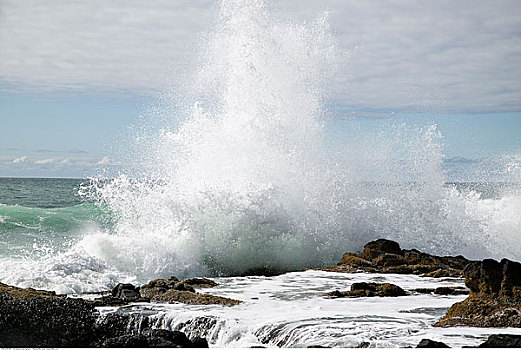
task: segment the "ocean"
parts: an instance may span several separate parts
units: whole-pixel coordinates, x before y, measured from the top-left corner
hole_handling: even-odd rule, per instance
[[[241,305],[228,308],[216,305],[133,304],[119,308],[117,312],[152,316],[156,326],[205,337],[212,346],[355,346],[367,341],[372,346],[415,346],[421,338],[431,338],[453,346],[476,345],[498,329],[460,328],[434,329],[431,325],[464,296],[411,295],[394,298],[327,299],[324,294],[334,289],[347,290],[354,281],[392,282],[406,289],[443,286],[464,286],[462,279],[438,279],[388,274],[344,274],[304,269],[337,264],[344,252],[358,252],[369,241],[383,237],[399,242],[402,247],[439,255],[463,255],[469,259],[508,258],[521,261],[521,156],[508,157],[484,170],[503,182],[448,183],[444,167],[443,131],[433,124],[392,126],[380,132],[333,147],[325,128],[328,102],[335,99],[329,95],[338,81],[335,68],[346,60],[325,15],[312,22],[299,23],[272,13],[264,1],[222,0],[214,28],[207,33],[191,85],[184,96],[176,89],[172,92],[173,110],[152,107],[151,116],[142,118],[128,142],[119,144],[127,162],[116,177],[93,176],[89,179],[0,179],[0,282],[21,287],[41,288],[69,295],[110,290],[119,283],[143,284],[157,278],[202,276],[215,278],[219,285],[208,292],[245,301]],[[116,308],[99,308],[104,314]],[[272,276],[253,276],[260,271]],[[500,330],[520,334],[521,330]]]
[[[148,315],[160,327],[180,330],[191,336],[205,336],[213,347],[258,346],[297,347],[314,346],[355,347],[365,341],[376,347],[416,346],[422,338],[436,339],[452,346],[477,345],[499,330],[461,327],[444,329],[431,327],[453,303],[463,300],[467,296],[441,296],[413,293],[409,296],[393,298],[330,299],[325,297],[326,292],[334,290],[348,290],[351,283],[365,281],[394,283],[409,291],[416,288],[433,288],[441,286],[465,286],[460,279],[438,279],[407,275],[355,273],[347,274],[309,270],[284,273],[277,276],[213,277],[220,284],[204,292],[245,301],[242,305],[233,307],[210,305],[159,304],[137,303],[119,308],[119,313],[131,313],[139,320],[140,315]],[[78,194],[89,180],[67,179],[0,178],[0,281],[8,284],[49,289],[74,296],[78,293],[105,290],[122,281],[137,283],[160,276],[133,274],[129,271],[140,266],[128,266],[119,270],[118,265],[90,255],[80,247],[88,247],[84,239],[94,238],[103,231],[116,233],[116,219],[103,204]],[[473,193],[483,201],[500,202],[506,194],[519,191],[519,184],[468,183],[446,183],[447,190],[454,188],[461,194]],[[521,334],[519,329],[501,329],[501,332]],[[99,308],[102,314],[115,311],[114,307]],[[351,247],[342,247],[340,251],[352,251]],[[334,264],[340,259],[340,255],[329,263]],[[377,184],[366,184],[370,189]],[[110,250],[118,247],[104,247]]]

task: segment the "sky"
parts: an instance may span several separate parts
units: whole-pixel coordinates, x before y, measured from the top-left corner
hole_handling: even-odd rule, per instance
[[[70,1],[60,0],[0,0],[0,176],[37,176],[82,177],[90,175],[99,169],[118,165],[113,150],[151,105],[173,86],[178,91],[182,91],[208,30],[214,22],[218,2],[207,0],[111,0]],[[343,130],[368,130],[394,123],[436,123],[444,136],[446,159],[464,162],[502,155],[521,154],[521,13],[521,2],[514,0],[507,1],[347,0],[286,0],[269,2],[272,13],[298,22],[311,21],[328,11],[332,29],[340,47],[346,52],[346,63],[339,74],[346,77],[345,82],[330,93],[333,118],[330,127]]]

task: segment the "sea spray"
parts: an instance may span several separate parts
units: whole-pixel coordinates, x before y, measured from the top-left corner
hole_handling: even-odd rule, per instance
[[[147,180],[134,180],[124,175],[101,185],[95,180],[90,185],[90,193],[109,207],[116,217],[117,223],[112,233],[86,237],[83,244],[88,253],[123,271],[135,273],[142,279],[173,274],[240,274],[255,271],[282,271],[336,262],[343,252],[357,250],[370,239],[385,237],[400,241],[402,245],[440,254],[465,254],[470,257],[501,256],[519,257],[521,252],[507,243],[521,234],[514,224],[493,224],[501,214],[496,209],[489,213],[480,212],[475,193],[462,194],[443,182],[441,134],[434,125],[419,129],[400,126],[377,138],[380,144],[345,151],[352,157],[339,162],[324,145],[323,114],[326,91],[343,56],[337,47],[325,15],[313,23],[301,24],[275,18],[263,1],[222,0],[217,27],[209,37],[205,56],[206,62],[194,81],[195,91],[200,91],[205,100],[193,102],[189,116],[176,130],[165,127],[153,134],[147,147],[135,150],[139,159],[152,159],[145,167],[148,172]],[[506,236],[500,226],[514,230]]]
[[[85,218],[76,212],[72,217],[73,232],[63,236],[68,242],[48,251],[44,233],[33,249],[34,253],[24,258],[1,255],[0,281],[15,285],[50,289],[62,293],[105,290],[120,282],[143,283],[158,277],[201,275],[225,275],[283,271],[336,263],[344,252],[359,250],[370,240],[383,237],[396,240],[405,248],[416,248],[433,254],[462,254],[469,258],[504,257],[521,260],[521,251],[517,244],[521,237],[521,195],[507,187],[499,197],[483,197],[482,185],[462,190],[462,185],[446,184],[443,168],[443,136],[435,125],[420,127],[397,125],[365,138],[351,138],[333,148],[325,127],[329,93],[334,88],[337,68],[345,62],[345,55],[338,47],[325,15],[310,23],[301,24],[276,17],[263,1],[222,1],[217,23],[210,33],[202,56],[204,63],[195,75],[193,87],[184,99],[186,115],[166,108],[163,112],[172,118],[156,129],[145,119],[131,152],[133,160],[121,175],[113,179],[94,178],[82,186],[80,193],[97,206],[95,211],[102,219],[79,225]],[[504,181],[519,182],[521,171],[519,157],[513,154],[494,165]],[[1,207],[2,227],[15,224],[17,206]],[[30,221],[42,216],[38,210],[28,210]],[[51,221],[44,221],[35,232],[39,233]],[[10,240],[2,249],[13,252]]]

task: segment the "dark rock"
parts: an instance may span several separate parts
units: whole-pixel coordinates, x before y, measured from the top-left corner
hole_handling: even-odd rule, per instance
[[[168,280],[170,281],[179,282],[179,279],[175,276],[171,276]]]
[[[33,297],[27,295],[33,294],[34,290],[25,292],[23,297],[10,295],[6,293],[0,295],[0,347],[83,347],[90,344],[95,340],[92,330],[98,314],[93,305],[81,299],[43,296]]]
[[[374,241],[370,242],[364,246],[364,250],[362,256],[364,259],[370,260],[376,258],[384,253],[399,254],[401,253],[400,245],[396,242],[390,240],[384,239],[379,239]]]
[[[370,347],[370,343],[368,342],[362,342],[355,348],[368,348]]]
[[[112,289],[111,293],[114,298],[127,299],[136,299],[140,297],[139,288],[131,284],[125,284],[119,283],[117,286]]]
[[[102,347],[158,347],[164,348],[165,347],[173,348],[171,347],[195,348],[193,347],[201,348],[208,347],[206,340],[200,338],[193,342],[188,339],[184,333],[177,331],[173,331],[162,329],[149,329],[140,334],[126,334],[104,340],[100,345]]]
[[[447,295],[465,295],[470,293],[465,289],[460,287],[438,287],[436,288],[418,288],[413,290],[413,292],[415,292],[423,294],[428,294]]]
[[[414,274],[422,275],[428,277],[462,277],[464,267],[471,262],[462,256],[454,256],[441,257],[423,253],[415,249],[409,250],[402,250],[397,242],[384,239],[380,239],[366,244],[364,248],[363,254],[349,253],[345,253],[339,263],[335,266],[328,267],[321,269],[326,271],[350,273],[358,272],[383,273]]]
[[[191,286],[182,282],[181,282],[174,284],[174,290],[181,291],[187,291],[195,293],[195,289]]]
[[[428,339],[422,339],[418,345],[417,344],[416,348],[449,348],[449,346],[442,342],[435,341]]]
[[[408,295],[403,289],[396,285],[388,283],[383,284],[375,283],[360,282],[358,283],[353,283],[351,286],[351,290],[343,292],[336,290],[327,294],[327,296],[335,298],[346,297],[372,297],[376,296],[383,297],[392,297],[403,296]]]
[[[499,335],[490,335],[488,339],[478,347],[483,348],[521,348],[521,335],[497,334]]]
[[[468,298],[461,302],[454,304],[443,318],[434,325],[443,327],[459,325],[464,326],[489,327],[521,327],[521,279],[520,275],[521,269],[521,264],[504,259],[500,262],[490,259],[486,259],[480,262],[473,262],[464,269],[465,283],[470,290],[470,294]]]
[[[199,348],[207,348],[209,347],[208,342],[205,338],[200,337],[196,337],[191,340],[192,344],[192,347]]]
[[[189,279],[183,280],[183,283],[187,285],[191,286],[195,288],[207,288],[214,287],[218,285],[215,281],[205,278],[191,278]]]
[[[511,261],[507,259],[500,260],[503,267],[503,278],[501,284],[501,291],[505,296],[517,298],[521,298],[521,263]]]
[[[142,286],[140,290],[141,296],[144,298],[148,298],[153,301],[173,303],[178,302],[188,304],[198,305],[217,304],[229,306],[240,304],[242,302],[240,301],[208,294],[202,294],[196,293],[194,289],[189,285],[182,282],[171,281],[162,279],[156,279]]]

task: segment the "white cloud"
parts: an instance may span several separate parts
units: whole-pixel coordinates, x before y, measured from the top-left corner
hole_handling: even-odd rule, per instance
[[[329,9],[331,21],[340,46],[351,51],[351,60],[342,73],[350,78],[334,93],[335,100],[361,108],[434,112],[445,111],[517,111],[521,109],[521,31],[521,2],[516,0],[500,1],[476,0],[449,1],[407,0],[400,1],[384,0],[287,0],[283,2],[272,1],[276,13],[283,13],[298,20],[309,20],[317,16],[325,9]],[[147,94],[159,92],[166,81],[177,80],[190,67],[199,32],[209,28],[216,2],[208,0],[103,1],[29,0],[25,1],[5,0],[0,3],[0,45],[2,52],[0,63],[0,81],[10,85],[12,91],[26,91],[30,88],[40,91],[77,90],[128,91]]]
[[[99,165],[105,165],[109,163],[110,161],[110,159],[106,156],[104,156],[101,160],[96,163]]]
[[[51,158],[49,159],[45,159],[37,160],[33,163],[38,164],[49,164],[55,162],[56,160],[55,158]]]
[[[27,160],[27,156],[23,156],[13,159],[13,161],[11,162],[16,163],[22,163],[26,161]]]

